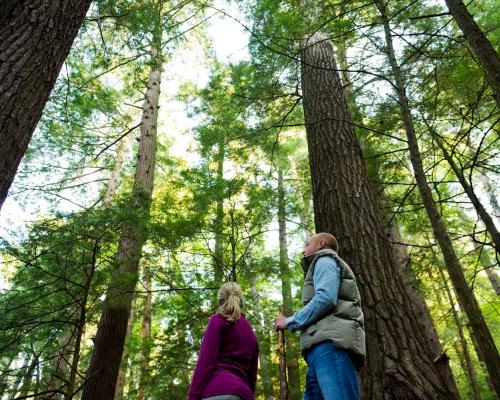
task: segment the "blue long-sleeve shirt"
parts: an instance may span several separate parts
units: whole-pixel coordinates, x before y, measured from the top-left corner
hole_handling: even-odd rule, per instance
[[[340,268],[337,262],[330,257],[320,257],[316,263],[313,277],[314,291],[314,296],[310,302],[292,316],[286,319],[286,327],[293,332],[306,327],[317,321],[321,317],[325,314],[327,310],[334,307],[337,303],[338,294],[340,282]]]

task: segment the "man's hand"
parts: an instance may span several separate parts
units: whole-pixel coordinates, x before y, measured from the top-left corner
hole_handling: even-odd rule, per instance
[[[275,320],[274,321],[274,327],[276,331],[286,329],[286,318],[283,314],[279,314]]]

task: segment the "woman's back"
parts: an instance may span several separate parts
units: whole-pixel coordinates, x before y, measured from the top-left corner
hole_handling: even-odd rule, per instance
[[[221,313],[217,313],[210,318],[200,349],[200,353],[195,370],[189,392],[189,400],[197,400],[224,395],[231,395],[236,396],[242,400],[252,400],[256,382],[257,372],[258,348],[257,339],[251,327],[243,314],[238,313],[234,316],[226,316]]]

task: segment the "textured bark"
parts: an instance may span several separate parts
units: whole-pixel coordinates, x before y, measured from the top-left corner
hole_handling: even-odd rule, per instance
[[[386,236],[391,244],[391,249],[405,286],[405,290],[415,314],[426,343],[428,347],[427,351],[434,360],[440,360],[436,365],[437,369],[446,385],[458,399],[459,393],[447,358],[442,347],[427,306],[415,283],[413,272],[410,267],[410,260],[402,237],[398,225],[392,215],[384,214],[384,210],[389,210],[388,201],[384,187],[379,183],[381,180],[378,174],[379,168],[379,158],[366,159],[366,166],[373,171],[369,177],[373,190],[378,208],[385,223]],[[346,50],[344,41],[340,39],[337,44],[339,64],[342,70],[342,78],[349,109],[353,115],[354,122],[362,123],[362,116],[357,106],[348,71],[348,64],[346,58]],[[363,129],[358,136],[363,154],[370,145]]]
[[[462,267],[456,254],[442,218],[438,211],[428,184],[423,165],[407,97],[404,84],[399,66],[395,57],[389,22],[383,1],[377,0],[384,28],[387,54],[394,78],[402,117],[407,138],[411,162],[419,191],[435,237],[439,245],[445,261],[446,266],[458,297],[459,303],[470,321],[472,333],[485,356],[485,362],[491,379],[495,386],[495,390],[500,396],[500,358],[493,339],[476,300],[465,278]]]
[[[127,329],[123,352],[120,367],[119,373],[116,386],[114,400],[121,400],[123,397],[128,364],[129,348],[128,342],[133,328],[135,317],[136,296],[134,296],[132,300],[131,308],[129,318],[127,325]]]
[[[362,374],[362,394],[365,399],[450,399],[455,397],[442,379],[430,354],[426,351],[427,347],[405,289],[385,234],[383,221],[377,209],[376,201],[369,183],[361,151],[354,132],[333,54],[333,46],[327,35],[318,32],[305,40],[301,56],[301,66],[303,101],[311,171],[316,230],[330,232],[337,237],[341,246],[340,254],[351,266],[356,273],[363,301],[363,308],[366,320],[367,344],[367,366]]]
[[[446,292],[449,304],[449,309],[450,309],[456,326],[458,331],[461,348],[459,355],[460,360],[464,365],[464,371],[469,381],[471,390],[473,395],[476,400],[480,400],[480,391],[477,382],[474,368],[465,336],[463,326],[457,312],[451,289],[449,286],[447,278],[441,268],[439,268],[439,272],[441,280]],[[460,352],[462,356],[460,358]]]
[[[278,214],[279,236],[280,275],[282,296],[284,308],[284,315],[289,316],[293,314],[293,302],[291,284],[290,280],[291,276],[289,265],[287,237],[286,218],[286,212],[285,203],[286,205],[284,182],[282,169],[278,166]],[[298,400],[302,399],[300,380],[299,365],[298,361],[300,355],[298,347],[298,336],[290,333],[287,335],[285,331],[287,345],[286,352],[286,363],[288,379],[289,400]]]
[[[156,149],[156,141],[162,58],[160,53],[161,33],[155,30],[151,52],[151,65],[145,97],[141,125],[141,136],[132,192],[130,208],[136,215],[137,219],[124,227],[122,233],[116,257],[116,267],[107,291],[106,299],[99,323],[92,358],[82,396],[82,400],[92,400],[96,399],[107,400],[113,399],[125,340],[132,299],[138,278],[139,264],[143,245],[146,239],[146,231],[142,224],[148,219],[152,196]]]
[[[499,56],[488,39],[474,20],[464,3],[460,0],[445,0],[449,10],[455,21],[462,32],[470,47],[477,58],[485,74],[487,81],[493,89],[494,97],[500,106],[500,60]]]
[[[42,114],[43,108],[56,81],[58,74],[76,36],[92,0],[75,0],[71,2],[59,0],[3,0],[1,5],[0,22],[0,209],[6,197],[20,162],[26,150],[36,125]]]
[[[146,295],[144,300],[142,316],[141,339],[142,339],[140,361],[141,368],[140,369],[140,374],[138,391],[137,396],[137,400],[145,400],[148,398],[147,394],[149,387],[149,377],[150,373],[149,362],[151,351],[151,316],[152,294],[151,290],[152,288],[152,281],[150,268],[146,266],[144,274]]]

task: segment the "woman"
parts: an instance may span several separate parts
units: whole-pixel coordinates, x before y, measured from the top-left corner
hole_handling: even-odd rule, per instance
[[[257,374],[258,346],[256,337],[251,327],[241,312],[243,301],[241,289],[235,282],[228,282],[221,287],[218,293],[219,312],[210,318],[201,346],[199,356],[189,391],[189,400],[253,400]]]

